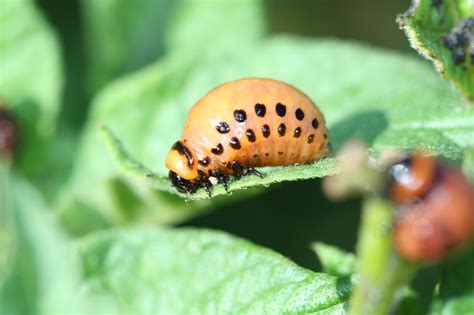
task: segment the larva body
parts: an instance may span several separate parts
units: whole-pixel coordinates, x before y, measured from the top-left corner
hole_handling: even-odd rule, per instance
[[[250,78],[230,82],[220,85],[192,106],[184,127],[181,139],[172,147],[165,164],[170,171],[170,177],[174,185],[182,192],[193,192],[200,186],[208,189],[211,183],[218,181],[225,184],[229,174],[244,175],[249,171],[257,173],[253,168],[260,166],[273,166],[312,162],[328,154],[328,136],[323,115],[309,98],[295,87],[279,81],[268,79]]]
[[[415,156],[392,167],[392,175],[394,175],[394,182],[391,188],[391,197],[399,206],[399,211],[394,224],[394,237],[395,245],[402,256],[412,261],[434,261],[443,257],[454,249],[461,247],[471,240],[474,234],[474,187],[459,170],[440,165],[434,158],[422,156]]]

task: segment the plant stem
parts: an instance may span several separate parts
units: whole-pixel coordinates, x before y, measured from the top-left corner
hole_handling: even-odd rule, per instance
[[[403,287],[411,280],[417,268],[416,264],[408,262],[399,256],[394,250],[391,229],[391,225],[394,213],[393,205],[388,201],[378,197],[370,197],[365,201],[363,209],[362,220],[357,247],[358,271],[354,290],[350,300],[349,311],[351,315],[388,315],[395,305]]]

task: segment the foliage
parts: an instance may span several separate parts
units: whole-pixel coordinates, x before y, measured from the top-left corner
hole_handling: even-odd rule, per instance
[[[405,150],[418,150],[423,149],[452,158],[461,158],[464,146],[473,144],[473,138],[464,135],[474,128],[474,110],[464,105],[460,97],[442,80],[423,63],[395,53],[365,47],[358,44],[327,40],[316,41],[286,36],[263,41],[257,47],[239,50],[238,55],[224,50],[221,55],[213,54],[207,59],[201,56],[199,65],[179,67],[183,64],[182,58],[163,61],[118,82],[104,91],[94,104],[94,121],[104,124],[116,133],[133,153],[134,159],[125,154],[113,156],[141,161],[149,170],[140,177],[148,177],[155,187],[164,190],[170,190],[164,179],[166,172],[164,162],[168,150],[180,135],[180,129],[173,127],[183,125],[188,108],[208,90],[219,83],[235,78],[259,76],[281,79],[299,87],[315,100],[325,115],[331,136],[331,144],[336,151],[349,138],[359,138],[366,141],[374,150],[393,148]],[[269,184],[273,182],[323,176],[333,174],[335,170],[330,160],[316,165],[286,167],[283,172],[277,168],[264,171],[265,181],[252,176],[231,183],[230,191],[243,187]],[[87,157],[87,161],[95,161],[99,158],[101,143],[97,143],[88,150],[98,158]],[[134,130],[124,127],[138,120],[150,127]],[[185,72],[186,81],[176,84],[176,74],[180,70]],[[187,197],[193,199],[206,197],[205,191]],[[289,68],[273,68],[274,62],[283,62]],[[212,192],[216,196],[225,192],[221,187]],[[176,85],[170,87],[169,80],[173,75]],[[418,90],[430,90],[434,92],[420,94]],[[93,139],[85,139],[86,143],[92,145]],[[159,137],[147,131],[153,129]],[[307,72],[308,67],[318,71]],[[142,170],[136,169],[133,173],[139,174]],[[86,162],[81,169],[89,168]],[[294,53],[299,56],[296,61],[293,57]],[[136,112],[137,103],[141,110]],[[97,135],[95,129],[91,135]],[[158,92],[164,90],[169,93]]]
[[[318,181],[311,180],[339,172],[334,155],[313,164],[263,168],[264,179],[249,176],[240,180],[232,179],[228,195],[221,186],[214,189],[211,200],[201,191],[192,196],[179,194],[170,186],[163,161],[172,143],[178,139],[189,108],[210,89],[223,82],[242,77],[270,77],[292,83],[314,99],[326,117],[334,153],[349,139],[357,138],[365,141],[374,155],[390,147],[409,152],[427,150],[459,163],[464,158],[464,169],[469,173],[473,162],[474,107],[466,105],[462,97],[428,65],[413,56],[340,39],[326,39],[285,35],[270,35],[267,22],[268,4],[261,1],[167,1],[81,0],[80,6],[85,43],[78,36],[75,48],[84,50],[87,75],[81,73],[76,79],[84,78],[90,93],[97,92],[89,105],[73,109],[88,117],[77,138],[67,122],[56,123],[77,100],[61,92],[72,78],[63,75],[67,47],[55,33],[70,34],[53,28],[34,0],[0,0],[0,100],[18,121],[20,128],[20,149],[12,162],[0,162],[0,314],[62,314],[197,313],[346,314],[353,285],[358,286],[358,273],[368,266],[385,272],[385,259],[373,259],[391,250],[390,234],[381,236],[376,224],[369,229],[378,236],[372,244],[384,244],[384,250],[373,250],[374,255],[354,255],[319,242],[315,246],[324,274],[305,268],[275,252],[260,245],[257,235],[267,234],[266,225],[261,223],[245,236],[254,242],[211,229],[165,226],[184,222],[188,225],[212,225],[204,218],[253,205],[252,216],[241,220],[251,226],[261,211],[277,208],[274,188],[278,182],[306,180],[305,193],[281,183],[280,190],[289,190],[289,199],[278,206],[287,208],[287,216],[295,214],[295,200],[306,199],[303,204],[315,212],[358,208],[359,200],[332,206],[316,192]],[[455,314],[472,308],[474,292],[466,274],[472,264],[472,247],[440,265],[441,278],[430,308],[436,314]],[[449,65],[450,55],[435,41],[459,21],[448,14],[440,34],[424,33],[423,24],[435,15],[426,8],[426,1],[420,0],[419,12],[402,21],[416,31],[420,42],[442,59],[447,75],[467,92],[472,86],[465,73]],[[418,296],[412,289],[400,292],[397,314],[420,314]],[[348,248],[356,236],[339,228],[340,222],[319,222],[304,222],[315,231],[335,230]],[[406,279],[392,274],[397,288],[406,285]],[[304,248],[309,244],[290,239],[292,246]],[[466,16],[466,0],[456,9]],[[305,234],[302,224],[291,228],[297,233]],[[389,300],[395,295],[382,287]],[[201,224],[189,220],[201,216]],[[264,218],[270,224],[273,218]]]
[[[20,154],[17,158],[17,168],[27,175],[38,177],[45,174],[44,164],[48,163],[48,152],[45,148],[50,140],[55,129],[57,115],[60,108],[61,89],[63,85],[62,64],[59,45],[56,34],[46,22],[44,18],[36,9],[33,3],[27,0],[0,0],[0,26],[2,30],[0,34],[1,67],[0,76],[0,107],[5,107],[10,110],[23,128],[21,132],[21,139]]]
[[[473,57],[468,57],[470,48],[468,43],[452,44],[446,44],[446,39],[453,30],[461,24],[464,19],[474,17],[474,6],[470,0],[444,0],[440,1],[426,0],[414,0],[411,8],[404,14],[399,16],[398,21],[399,25],[403,28],[413,47],[423,56],[433,62],[437,70],[443,75],[454,82],[471,102],[474,101],[474,64]],[[466,56],[461,60],[457,61],[457,54]],[[474,32],[474,27],[471,27],[471,32]]]
[[[102,233],[81,240],[80,246],[86,278],[84,291],[89,295],[108,294],[116,301],[123,314],[149,312],[167,314],[234,314],[289,313],[287,314],[327,312],[331,313],[348,298],[351,286],[349,280],[309,271],[302,268],[273,252],[220,232],[205,230],[183,229],[176,231],[165,229],[143,229],[137,230],[125,230]]]

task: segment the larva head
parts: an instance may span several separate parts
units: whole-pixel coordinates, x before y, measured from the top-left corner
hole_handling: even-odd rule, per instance
[[[197,162],[193,154],[188,147],[184,145],[181,141],[177,141],[172,147],[168,154],[166,161],[166,167],[172,172],[178,175],[181,179],[188,180],[194,180],[198,178]]]
[[[437,163],[435,158],[421,155],[416,155],[407,159],[392,166],[390,171],[393,181],[390,193],[393,200],[397,203],[401,203],[406,202],[420,198],[431,188],[435,179],[437,171]]]

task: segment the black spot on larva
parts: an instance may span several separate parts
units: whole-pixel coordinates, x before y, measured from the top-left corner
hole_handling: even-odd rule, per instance
[[[247,129],[246,132],[247,139],[251,142],[255,142],[256,141],[256,137],[255,134],[252,129]]]
[[[217,126],[216,124],[216,130],[220,133],[224,134],[229,132],[230,130],[230,125],[229,127],[228,123],[224,122],[220,122]]]
[[[255,112],[258,117],[264,117],[266,113],[266,109],[265,105],[257,103],[255,106]]]
[[[194,160],[192,155],[188,148],[180,141],[178,141],[172,146],[172,150],[176,150],[179,154],[187,156],[186,157],[188,162],[188,166],[191,170],[193,168]]]
[[[316,118],[312,120],[312,127],[315,129],[317,129],[319,125],[319,123],[317,119]]]
[[[278,154],[278,155],[282,155],[284,152],[279,151]]]
[[[276,106],[276,112],[278,116],[283,117],[285,116],[286,112],[286,106],[280,103],[279,102]]]
[[[270,127],[266,124],[262,126],[262,133],[265,138],[268,138],[270,135]]]
[[[286,132],[286,125],[283,123],[281,123],[278,128],[278,132],[280,136],[284,136]]]
[[[246,113],[244,110],[234,110],[233,114],[236,121],[239,122],[245,122],[247,118]]]
[[[258,154],[254,154],[253,157],[255,159],[259,158],[258,157]]]
[[[303,120],[305,115],[302,109],[298,108],[295,112],[295,117],[300,121],[302,121]]]
[[[265,156],[267,156],[267,157],[271,154],[267,152],[266,154],[265,152]]]
[[[294,135],[292,135],[296,138],[300,137],[301,133],[301,129],[302,128],[298,127],[294,130]]]
[[[310,134],[307,139],[308,144],[312,143],[314,140],[314,134]]]
[[[199,163],[200,164],[204,166],[206,166],[210,164],[210,159],[209,157],[205,157],[204,159],[198,161]]]
[[[198,169],[198,173],[200,177],[206,176],[205,175],[205,173],[203,171],[199,170]]]
[[[211,152],[214,154],[218,155],[222,154],[224,150],[222,145],[220,142],[216,147],[211,149]]]
[[[324,133],[323,137],[325,138],[323,139],[327,139],[328,137],[327,133]]]
[[[236,150],[239,150],[241,147],[240,142],[237,137],[232,137],[229,142],[231,147]]]

